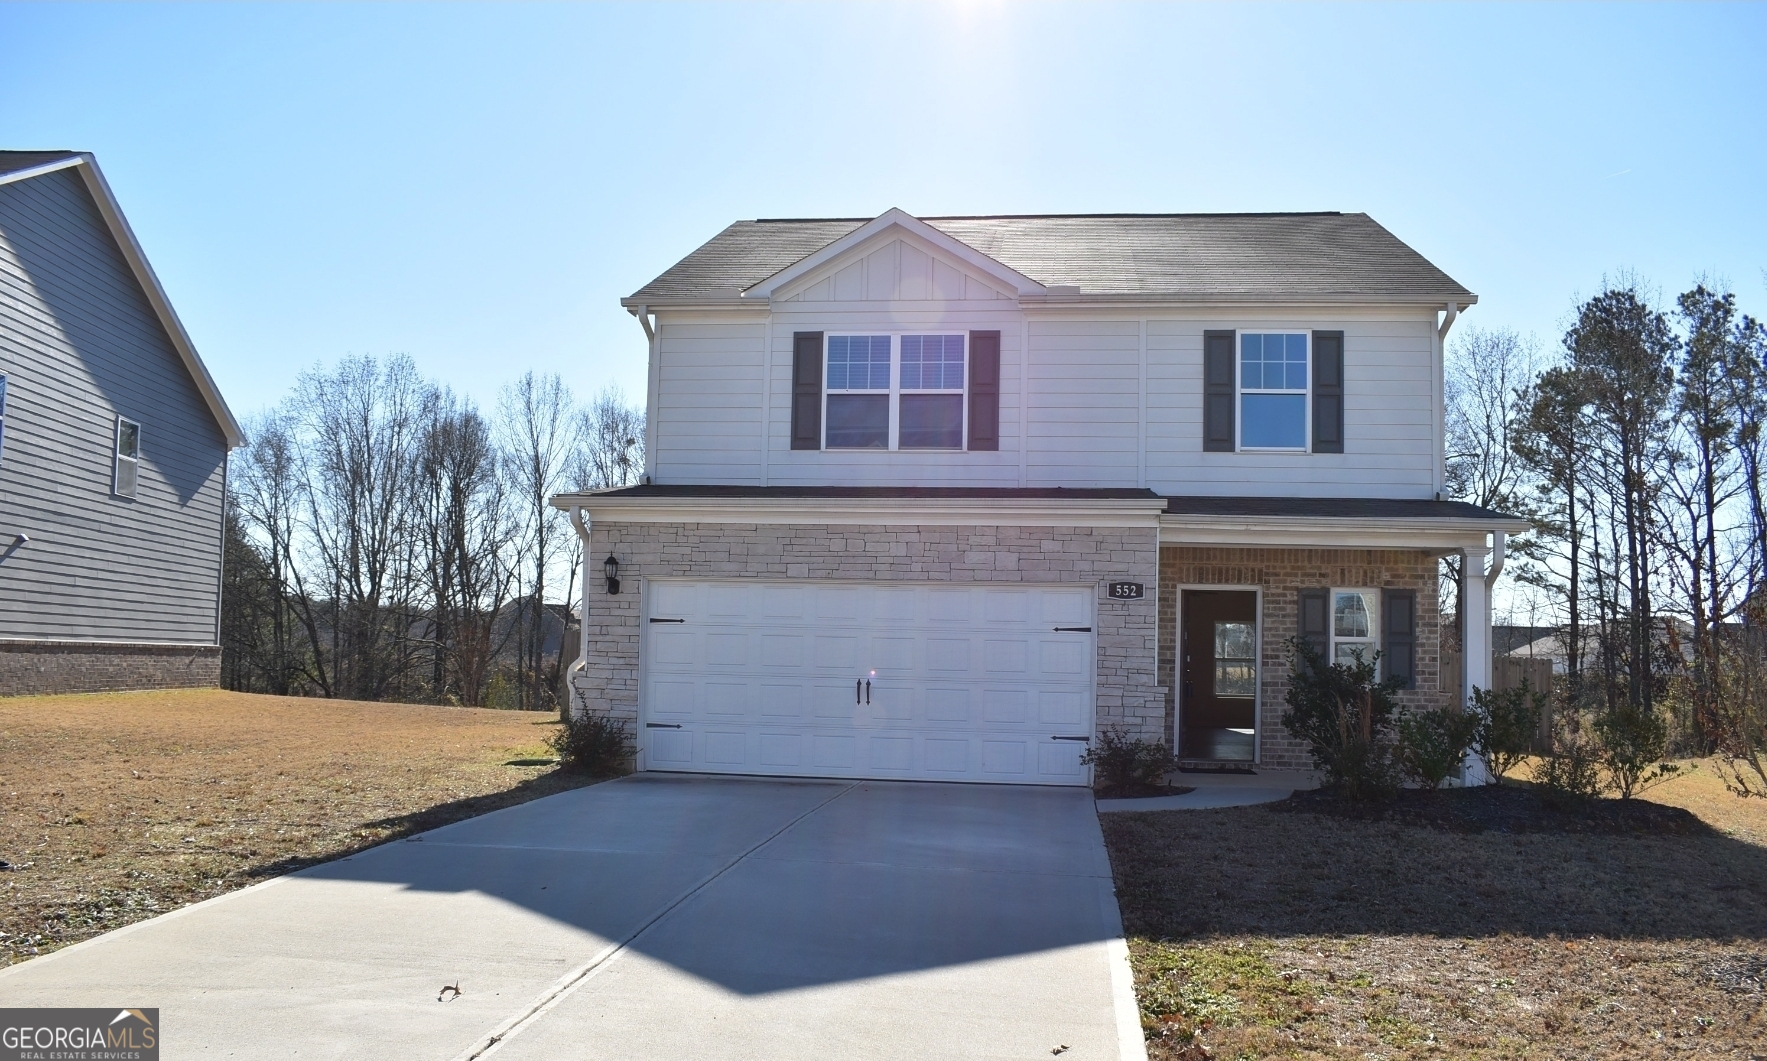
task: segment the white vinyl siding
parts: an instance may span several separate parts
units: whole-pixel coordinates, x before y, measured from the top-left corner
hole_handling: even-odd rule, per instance
[[[654,413],[657,481],[757,485],[761,482],[761,415],[765,324],[756,320],[687,320],[663,322],[658,332],[658,400]]]

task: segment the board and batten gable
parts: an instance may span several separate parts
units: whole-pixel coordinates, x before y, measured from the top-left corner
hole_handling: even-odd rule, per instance
[[[216,644],[227,438],[84,183],[74,168],[0,185],[0,371],[8,376],[4,448],[0,455],[0,535],[28,534],[0,558],[0,639],[24,639],[210,645]],[[138,486],[133,500],[112,495],[116,419],[120,415],[141,424]]]

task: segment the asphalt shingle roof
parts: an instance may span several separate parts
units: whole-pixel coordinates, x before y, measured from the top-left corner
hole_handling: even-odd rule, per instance
[[[1340,298],[1369,295],[1470,300],[1470,292],[1363,213],[1286,213],[1280,214],[1077,215],[929,217],[923,222],[1047,286],[1078,286],[1083,296],[1206,298]],[[631,296],[634,301],[729,297],[843,237],[872,219],[760,219],[736,222]]]

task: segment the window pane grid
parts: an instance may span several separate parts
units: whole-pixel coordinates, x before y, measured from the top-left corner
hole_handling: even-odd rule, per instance
[[[1307,337],[1302,334],[1243,334],[1241,338],[1242,390],[1268,390],[1305,391],[1307,387]]]
[[[890,336],[830,336],[828,340],[827,367],[827,389],[832,391],[851,390],[886,390],[890,389],[891,347]]]
[[[901,340],[901,388],[905,390],[962,390],[964,386],[964,335],[904,335]]]

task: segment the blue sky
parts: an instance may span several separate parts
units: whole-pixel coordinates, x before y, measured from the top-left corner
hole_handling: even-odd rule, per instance
[[[94,150],[186,324],[236,411],[248,414],[279,399],[300,369],[350,353],[409,353],[426,373],[486,403],[523,368],[560,372],[580,394],[614,383],[642,394],[644,345],[639,327],[616,302],[733,220],[763,216],[872,216],[893,205],[917,213],[1365,210],[1482,297],[1464,323],[1516,328],[1555,343],[1575,298],[1597,290],[1604,275],[1632,269],[1671,296],[1703,275],[1728,280],[1749,310],[1767,316],[1767,8],[1759,6],[1040,6],[961,2],[915,6],[0,5],[0,146]]]

